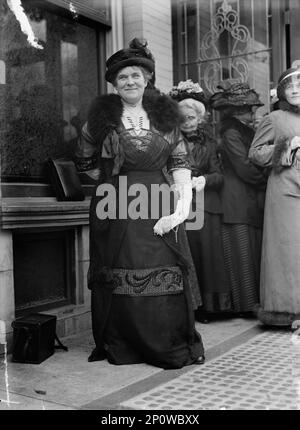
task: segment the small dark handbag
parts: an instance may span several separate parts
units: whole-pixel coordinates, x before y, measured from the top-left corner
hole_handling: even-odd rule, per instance
[[[82,201],[85,197],[84,193],[77,170],[73,161],[64,158],[58,159],[54,159],[50,158],[48,161],[50,180],[55,193],[56,197],[58,201]]]
[[[69,349],[61,343],[56,334],[56,322],[57,318],[55,315],[51,315],[39,313],[31,313],[33,314],[18,318],[12,322],[13,332],[13,339],[12,362],[39,364],[55,353],[55,348],[67,350]],[[55,346],[55,339],[59,343]]]

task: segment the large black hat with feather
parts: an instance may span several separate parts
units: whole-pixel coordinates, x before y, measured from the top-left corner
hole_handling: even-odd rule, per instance
[[[112,83],[114,80],[118,71],[123,68],[129,66],[141,66],[147,69],[150,73],[154,73],[155,69],[155,61],[153,55],[147,47],[147,42],[139,40],[138,38],[134,38],[130,43],[128,48],[122,49],[118,51],[109,58],[106,63],[106,71],[105,78],[107,81]]]
[[[259,94],[253,89],[251,89],[247,83],[242,82],[232,83],[229,79],[221,82],[217,87],[220,91],[213,94],[210,99],[210,104],[212,108],[216,110],[220,110],[229,108],[242,107],[263,106],[263,104],[259,98]]]

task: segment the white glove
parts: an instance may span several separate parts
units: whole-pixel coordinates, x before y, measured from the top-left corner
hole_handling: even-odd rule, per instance
[[[206,182],[206,180],[204,176],[200,176],[198,177],[193,177],[192,180],[192,187],[196,189],[197,193],[198,192],[204,189]]]
[[[300,136],[294,136],[291,140],[291,148],[292,150],[300,147]]]
[[[173,177],[176,190],[179,194],[179,198],[177,202],[176,209],[174,213],[168,216],[164,216],[158,220],[153,229],[155,234],[162,235],[169,232],[169,231],[183,222],[188,218],[190,209],[190,205],[192,200],[192,189],[191,172],[187,169],[183,168],[181,169],[177,169],[173,171]]]

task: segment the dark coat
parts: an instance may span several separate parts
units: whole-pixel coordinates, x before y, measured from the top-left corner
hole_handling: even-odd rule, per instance
[[[221,192],[223,211],[223,220],[225,223],[238,224],[246,224],[262,228],[264,204],[264,197],[267,178],[264,170],[254,165],[248,157],[249,149],[254,136],[254,130],[250,127],[244,124],[235,118],[230,117],[223,120],[221,126],[220,133],[222,141],[220,148],[224,174],[224,185]]]
[[[192,176],[204,176],[206,180],[204,191],[204,211],[211,213],[221,213],[222,209],[220,191],[222,187],[224,178],[221,169],[220,163],[217,156],[216,149],[216,145],[208,129],[204,128],[198,128],[197,132],[198,133],[191,137],[185,137],[188,143],[193,143],[194,145],[190,151],[191,158]]]

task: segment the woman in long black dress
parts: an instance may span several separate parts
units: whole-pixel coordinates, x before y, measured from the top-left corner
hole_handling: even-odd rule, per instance
[[[100,168],[99,184],[92,198],[90,210],[90,261],[88,285],[92,292],[92,317],[93,331],[96,347],[88,359],[92,361],[106,358],[112,364],[127,364],[144,362],[163,368],[179,368],[186,365],[204,362],[204,351],[200,335],[195,331],[193,308],[193,294],[188,281],[190,270],[183,222],[188,217],[192,193],[190,166],[186,150],[179,129],[180,117],[176,103],[156,90],[144,91],[154,72],[154,58],[146,46],[134,38],[129,48],[120,50],[107,60],[106,79],[113,84],[117,94],[99,96],[91,105],[87,123],[83,128],[81,146],[77,154],[79,170],[94,170]],[[162,169],[167,166],[178,187],[179,197],[177,205],[168,213],[162,213],[162,208],[154,217],[151,196],[153,188],[168,184]]]
[[[210,316],[231,311],[231,291],[225,267],[221,230],[222,222],[222,210],[220,192],[223,185],[223,176],[216,150],[216,143],[206,119],[206,113],[207,99],[198,83],[189,81],[179,83],[169,94],[178,102],[180,111],[183,116],[181,131],[187,143],[191,158],[192,166],[192,180],[195,186],[203,184],[204,188],[204,223],[202,228],[197,230],[187,230],[188,239],[196,271],[203,304],[196,310],[196,319],[201,322],[208,322]],[[196,200],[194,191],[193,207],[195,211]]]
[[[225,261],[231,288],[233,311],[237,313],[246,313],[251,315],[259,301],[260,260],[264,203],[264,197],[267,178],[264,170],[254,165],[248,157],[248,152],[255,133],[253,125],[254,115],[257,108],[263,105],[259,99],[258,94],[245,83],[239,83],[233,84],[225,80],[220,86],[220,91],[214,94],[210,99],[212,107],[222,113],[220,128],[221,144],[220,148],[224,177],[224,183],[221,194],[222,198],[223,214],[222,237],[223,241]]]

